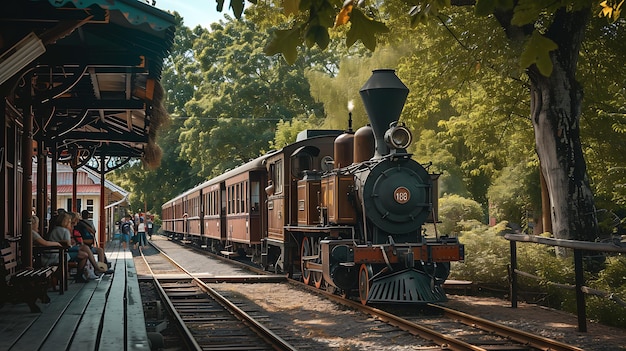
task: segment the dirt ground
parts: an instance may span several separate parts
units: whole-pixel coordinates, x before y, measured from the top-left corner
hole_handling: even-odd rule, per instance
[[[509,301],[493,298],[451,295],[445,305],[458,310],[490,320],[496,321],[518,329],[534,333],[591,351],[607,351],[626,350],[626,330],[611,327],[590,321],[587,322],[587,332],[578,332],[578,321],[576,315],[540,306],[523,303],[519,303],[517,308],[512,308]]]

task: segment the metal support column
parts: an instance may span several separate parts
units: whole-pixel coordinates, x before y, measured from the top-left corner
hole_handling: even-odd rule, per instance
[[[98,232],[99,238],[98,240],[100,247],[104,248],[105,244],[108,239],[105,232],[105,223],[106,219],[105,212],[105,174],[106,170],[105,163],[105,156],[100,154],[100,195],[99,222],[98,226],[99,226]]]
[[[26,97],[23,109],[23,117],[22,156],[21,160],[23,173],[22,194],[22,207],[21,211],[22,221],[22,234],[21,243],[22,263],[31,267],[33,258],[32,241],[32,166],[33,144],[33,122],[32,99],[32,88],[31,75],[28,75],[26,81],[28,85],[25,90],[29,92]]]
[[[44,141],[40,138],[37,142],[37,181],[36,214],[40,218],[38,232],[44,236],[48,229],[47,216],[47,160]]]

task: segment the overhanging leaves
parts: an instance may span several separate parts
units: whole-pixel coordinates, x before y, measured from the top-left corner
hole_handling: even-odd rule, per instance
[[[487,16],[493,13],[497,9],[508,9],[512,8],[513,4],[513,0],[478,0],[475,6],[475,14],[482,17]]]
[[[323,50],[326,49],[330,41],[330,37],[326,28],[322,26],[310,26],[305,36],[306,44],[309,48],[316,44]]]
[[[535,64],[541,74],[547,77],[551,75],[553,68],[550,52],[557,49],[558,45],[550,39],[542,35],[538,31],[534,31],[525,48],[520,58],[520,63],[521,67],[526,68],[534,64]]]
[[[273,32],[267,44],[264,48],[264,54],[271,56],[280,52],[289,64],[293,64],[296,60],[297,56],[297,47],[303,41],[302,32],[300,25],[293,28],[286,30],[277,30]]]
[[[511,20],[511,24],[515,25],[520,26],[534,22],[538,18],[545,7],[543,3],[535,1],[524,0],[520,0],[516,6],[515,6],[513,18]]]
[[[297,14],[299,12],[300,0],[283,0],[283,13],[287,16],[294,14],[293,15]]]
[[[387,33],[389,30],[385,24],[367,17],[363,12],[356,8],[352,10],[350,19],[351,27],[347,34],[346,41],[347,47],[351,47],[357,40],[361,40],[365,47],[372,51],[374,51],[376,47],[376,35],[378,34]]]
[[[230,7],[233,11],[233,13],[237,19],[240,19],[242,14],[245,7],[245,0],[231,0]]]

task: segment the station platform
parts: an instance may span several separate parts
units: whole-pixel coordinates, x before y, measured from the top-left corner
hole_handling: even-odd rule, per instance
[[[105,248],[106,256],[112,264],[113,274],[104,276],[98,280],[91,280],[86,283],[76,283],[70,278],[67,291],[63,294],[49,290],[50,303],[44,304],[38,300],[37,304],[41,309],[42,313],[32,313],[26,304],[4,304],[0,309],[0,350],[110,350],[114,351],[127,350],[150,350],[148,335],[145,326],[145,319],[137,275],[131,251],[122,247],[119,241],[110,241]]]

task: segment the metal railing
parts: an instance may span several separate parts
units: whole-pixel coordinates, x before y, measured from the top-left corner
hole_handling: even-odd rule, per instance
[[[520,275],[535,279],[543,279],[517,269],[517,253],[516,242],[527,242],[572,249],[574,252],[575,282],[574,286],[555,283],[550,284],[568,289],[574,289],[576,293],[576,301],[578,321],[578,330],[581,332],[587,332],[586,317],[585,293],[592,294],[597,296],[609,298],[626,307],[626,303],[611,293],[593,289],[584,285],[583,252],[588,251],[605,252],[626,253],[626,246],[610,243],[600,243],[560,239],[549,238],[531,235],[513,234],[507,234],[503,237],[510,241],[511,264],[510,275],[511,303],[511,308],[517,308],[517,299],[518,287],[517,276]]]

